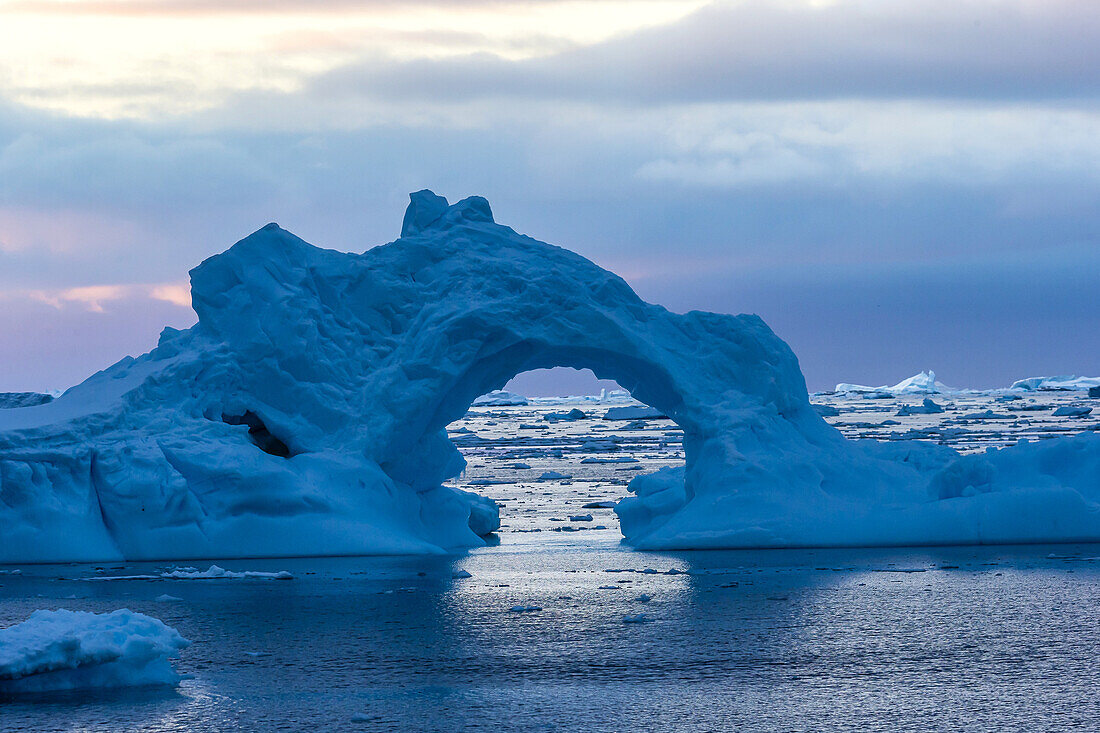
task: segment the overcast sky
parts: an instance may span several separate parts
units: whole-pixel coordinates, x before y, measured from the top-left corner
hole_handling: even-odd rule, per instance
[[[643,297],[671,308],[759,313],[796,351],[811,390],[843,381],[888,384],[930,367],[949,385],[994,387],[1032,374],[1100,373],[1100,18],[1094,0],[778,0],[771,2],[500,0],[444,1],[0,0],[0,390],[65,388],[122,357],[150,349],[162,325],[191,325],[186,271],[271,220],[320,246],[357,252],[396,238],[409,191],[427,187],[451,198],[486,195],[499,221],[544,241],[566,246],[623,275]],[[544,392],[576,386],[561,377],[540,384]]]

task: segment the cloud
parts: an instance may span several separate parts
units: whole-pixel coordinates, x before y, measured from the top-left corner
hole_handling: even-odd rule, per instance
[[[38,289],[26,291],[10,290],[0,294],[6,300],[28,298],[48,305],[55,309],[60,310],[70,307],[76,307],[92,313],[106,313],[106,306],[113,302],[128,300],[152,300],[165,302],[183,308],[191,309],[190,286],[186,283],[159,283],[155,284],[133,284],[85,286],[56,290]]]
[[[363,95],[388,100],[565,99],[636,105],[731,101],[842,99],[1096,99],[1100,92],[1100,17],[1092,0],[898,0],[886,4],[843,0],[826,4],[726,2],[710,5],[682,20],[548,56],[513,61],[485,53],[456,58],[403,60],[368,58],[318,76],[306,85],[318,96]]]
[[[229,15],[313,14],[325,13],[344,14],[350,11],[383,10],[412,5],[427,8],[465,7],[477,9],[498,8],[512,4],[516,0],[235,0],[228,2],[221,0],[81,0],[77,3],[70,0],[9,0],[0,4],[0,9],[19,13],[54,14],[112,15],[125,17],[199,15],[206,16]],[[522,0],[525,5],[544,5],[563,4],[569,0]]]

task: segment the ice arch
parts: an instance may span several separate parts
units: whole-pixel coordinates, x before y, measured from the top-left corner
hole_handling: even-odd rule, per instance
[[[476,196],[452,205],[426,190],[413,194],[398,241],[356,255],[315,248],[272,223],[191,271],[197,325],[185,331],[165,330],[156,349],[136,359],[126,358],[46,405],[0,411],[0,518],[6,533],[0,561],[430,552],[477,544],[496,524],[496,507],[486,499],[443,487],[465,464],[443,429],[477,397],[524,370],[558,365],[586,367],[633,390],[638,398],[670,414],[685,430],[686,466],[636,478],[618,509],[626,541],[640,547],[672,548],[1020,541],[1100,538],[1100,438],[1087,436],[960,459],[953,451],[922,444],[860,444],[847,441],[812,412],[796,357],[758,316],[671,312],[640,300],[622,279],[576,254],[530,239],[494,222],[488,203]]]

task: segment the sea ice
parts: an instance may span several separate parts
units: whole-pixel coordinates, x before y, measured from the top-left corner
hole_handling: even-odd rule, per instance
[[[181,678],[168,661],[189,644],[178,632],[156,619],[124,608],[104,614],[64,610],[37,610],[25,621],[0,631],[0,693],[13,694],[78,689],[177,684]]]
[[[1080,406],[1070,406],[1066,405],[1058,408],[1053,411],[1052,415],[1058,417],[1083,417],[1089,415],[1092,411],[1093,408]]]

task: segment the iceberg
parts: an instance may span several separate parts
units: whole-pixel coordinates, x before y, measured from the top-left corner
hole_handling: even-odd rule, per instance
[[[523,406],[527,405],[529,401],[525,396],[514,393],[501,390],[495,390],[477,398],[472,402],[471,406],[475,407],[490,406]]]
[[[930,370],[905,379],[895,385],[874,387],[847,383],[842,383],[835,385],[834,392],[844,394],[885,394],[890,396],[913,394],[936,394],[957,391],[935,380],[935,372]]]
[[[37,610],[23,622],[0,630],[0,694],[9,695],[65,690],[156,685],[177,685],[181,678],[168,661],[191,642],[157,619],[123,608],[106,614],[61,610]]]
[[[1030,391],[1088,391],[1095,387],[1100,387],[1100,377],[1053,376],[1045,377],[1031,377],[1015,381],[1008,389]]]
[[[446,428],[476,401],[524,371],[561,366],[585,369],[630,388],[631,396],[682,427],[685,465],[635,477],[616,507],[625,541],[636,548],[661,549],[1020,542],[1100,539],[1100,435],[1059,438],[967,458],[944,446],[912,442],[848,441],[814,411],[794,352],[757,315],[677,314],[641,300],[620,277],[565,249],[539,242],[495,222],[487,200],[474,196],[453,204],[427,190],[412,194],[399,239],[358,254],[319,249],[271,223],[191,270],[191,292],[198,323],[188,330],[165,329],[155,350],[136,358],[126,358],[46,404],[0,412],[0,563],[371,554],[442,553],[480,545],[499,525],[498,507],[489,499],[444,485],[466,467]],[[913,391],[939,387],[930,371],[894,386]],[[616,451],[614,441],[588,440],[581,452]]]

